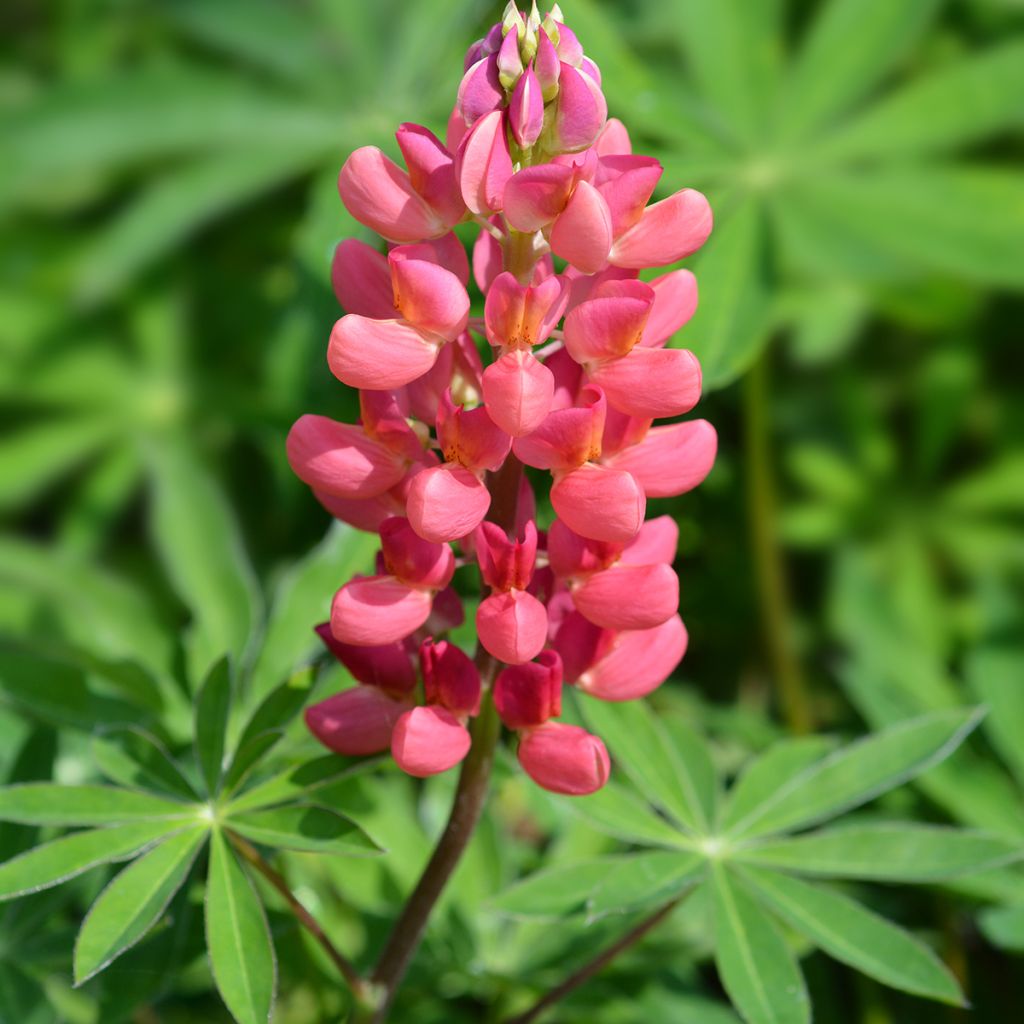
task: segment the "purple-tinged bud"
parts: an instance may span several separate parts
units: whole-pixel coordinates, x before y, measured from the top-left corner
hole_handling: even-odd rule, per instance
[[[363,756],[380,752],[390,747],[394,725],[409,708],[408,703],[394,699],[375,687],[360,685],[328,698],[307,708],[304,715],[307,726],[317,740],[333,752],[348,756]]]
[[[479,713],[481,686],[479,673],[474,663],[459,647],[446,641],[435,642],[428,638],[420,648],[419,656],[424,682],[424,691],[427,703],[442,705],[457,716],[475,715]]]
[[[544,102],[549,102],[557,95],[560,70],[560,63],[556,49],[547,34],[542,32],[539,37],[536,59],[534,65],[536,77],[541,89]]]
[[[558,54],[561,61],[576,68],[580,67],[584,58],[584,51],[575,34],[563,22],[557,24],[559,36],[557,46]]]
[[[544,126],[544,101],[539,83],[531,65],[519,79],[512,94],[509,111],[510,127],[516,140],[523,149],[532,147],[539,137]]]
[[[409,693],[416,687],[416,676],[410,655],[404,643],[398,642],[382,646],[358,646],[342,643],[334,638],[328,622],[315,626],[315,631],[327,648],[359,683],[377,687],[395,696]]]
[[[524,67],[519,48],[519,29],[514,27],[507,32],[497,56],[498,77],[503,88],[510,91],[523,73]]]
[[[601,73],[597,64],[591,58],[583,57],[579,70],[588,75],[600,86],[602,79]]]
[[[599,86],[588,74],[580,71],[563,61],[560,70],[559,92],[553,129],[555,145],[561,152],[577,152],[590,146],[598,136],[607,119],[607,104]]]
[[[467,126],[471,126],[483,116],[501,107],[504,103],[505,95],[499,79],[498,60],[494,53],[475,63],[464,75],[458,91],[457,106]]]
[[[500,672],[495,682],[494,693],[495,705],[504,724],[512,729],[523,729],[536,727],[561,714],[561,701],[563,670],[560,656],[553,650],[543,650],[536,661],[506,668]]]

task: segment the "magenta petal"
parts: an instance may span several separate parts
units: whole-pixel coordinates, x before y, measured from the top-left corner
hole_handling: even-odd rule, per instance
[[[405,514],[404,502],[395,496],[396,488],[371,499],[345,499],[320,491],[314,490],[314,497],[332,516],[361,530],[376,533],[384,519],[397,514]]]
[[[481,683],[479,672],[473,660],[457,646],[446,641],[435,642],[429,638],[420,647],[419,658],[423,676],[425,698],[429,704],[440,704],[455,714],[476,716],[479,712]]]
[[[417,474],[411,482],[407,499],[407,514],[414,529],[424,539],[438,543],[453,541],[471,533],[483,519],[490,505],[490,495],[486,487],[473,473],[459,465],[448,464],[427,469]]]
[[[701,193],[691,189],[685,189],[645,209],[639,222],[615,242],[608,261],[620,267],[640,269],[672,263],[689,255],[701,247],[712,230],[712,213],[706,198]]]
[[[517,142],[524,148],[532,147],[539,137],[544,123],[544,103],[540,85],[531,66],[521,77],[516,84],[510,101],[509,112],[510,127]]]
[[[465,213],[465,208],[456,179],[452,155],[432,132],[420,125],[404,123],[396,133],[396,138],[407,166],[412,186],[442,221],[450,227],[459,222]]]
[[[617,635],[610,651],[582,674],[577,681],[578,688],[598,698],[609,701],[624,701],[643,697],[661,685],[681,661],[687,646],[687,631],[677,614],[653,629],[623,632]]]
[[[659,347],[693,317],[698,303],[698,292],[696,277],[689,270],[681,269],[663,275],[649,282],[654,292],[654,302],[640,343],[647,347]]]
[[[482,58],[467,70],[459,86],[457,105],[467,126],[473,126],[479,119],[502,106],[504,99],[504,92],[500,83],[496,53]]]
[[[375,687],[360,685],[328,698],[307,708],[304,715],[306,724],[312,734],[326,747],[336,753],[347,756],[363,756],[378,753],[389,748],[395,724],[408,708],[408,704],[394,699]]]
[[[398,767],[408,774],[417,777],[428,777],[448,770],[463,760],[472,745],[468,730],[447,709],[436,706],[421,706],[406,711],[395,725],[391,741],[392,754]]]
[[[607,460],[606,464],[630,472],[644,489],[647,496],[653,498],[677,496],[699,485],[706,477],[714,464],[717,448],[717,435],[713,426],[706,420],[697,420],[652,428],[640,444],[623,450]]]
[[[561,714],[561,697],[563,673],[562,660],[556,651],[548,650],[541,652],[537,661],[505,668],[499,674],[494,685],[494,703],[503,722],[510,729],[521,729],[539,726],[548,720]]]
[[[607,105],[599,85],[587,74],[563,62],[561,66],[555,120],[555,134],[562,152],[576,152],[586,148],[594,142],[607,120]]]
[[[439,343],[403,320],[377,320],[350,314],[337,321],[332,332],[328,349],[328,363],[333,374],[344,383],[352,387],[371,390],[390,390],[410,383],[431,369],[437,358]]]
[[[670,566],[664,563],[649,565],[624,565],[620,563],[604,571],[593,574],[573,590],[573,599],[577,609],[591,622],[604,628],[619,630],[649,629],[661,624],[677,612],[679,600],[679,579]]]
[[[338,301],[346,312],[379,319],[387,319],[394,316],[393,293],[387,257],[372,247],[355,239],[346,239],[336,247],[332,263],[331,274],[332,284]]]
[[[645,493],[629,473],[589,463],[560,477],[551,488],[551,502],[557,514],[574,532],[591,539],[626,543],[637,534],[643,521],[646,507]]]
[[[552,251],[584,273],[595,273],[606,266],[612,241],[611,217],[606,203],[596,188],[585,181],[580,181],[569,202],[552,227],[550,241]]]
[[[377,576],[365,578],[357,578],[344,585],[335,595],[331,610],[331,632],[339,642],[360,646],[381,646],[405,639],[425,622],[431,610],[431,595],[429,591],[411,587],[391,576]]]
[[[408,585],[427,588],[436,591],[446,587],[451,581],[455,568],[454,554],[447,544],[433,543],[424,539],[415,532],[407,518],[395,516],[382,523],[380,529],[382,556],[386,571]]]
[[[323,623],[314,628],[316,633],[327,648],[359,683],[380,688],[395,695],[408,694],[416,688],[417,680],[415,668],[406,645],[401,642],[372,647],[344,644],[337,641],[331,632],[329,623]]]
[[[519,590],[493,594],[482,601],[477,611],[476,622],[479,639],[484,648],[497,659],[507,664],[516,665],[529,661],[538,655],[543,648],[547,638],[547,613],[544,605],[529,593]]]
[[[569,796],[583,796],[597,791],[605,785],[610,775],[610,761],[606,748],[601,740],[580,727],[550,722],[525,734],[519,744],[518,757],[520,764],[533,781],[548,791]]]
[[[506,184],[504,196],[504,213],[510,224],[519,231],[532,232],[551,224],[565,208],[571,194],[575,173],[572,167],[549,163],[523,169],[512,176]]]
[[[415,190],[407,174],[375,147],[363,147],[353,152],[342,167],[338,182],[339,193],[347,209],[357,220],[386,238],[396,242],[411,242],[444,234],[449,228],[431,209]]]
[[[496,424],[513,437],[520,437],[530,433],[542,423],[550,410],[554,391],[554,378],[550,371],[529,352],[519,350],[507,353],[485,369],[483,376],[483,395],[489,414]]]
[[[625,357],[601,363],[590,370],[591,379],[605,391],[609,404],[628,415],[643,419],[650,419],[670,417],[688,412],[699,401],[701,389],[701,373],[699,363],[693,354],[687,350],[646,348],[641,346],[635,348]]]
[[[488,215],[502,209],[504,186],[513,173],[503,111],[495,110],[478,120],[460,145],[457,161],[457,169],[462,195],[467,207],[475,214]]]

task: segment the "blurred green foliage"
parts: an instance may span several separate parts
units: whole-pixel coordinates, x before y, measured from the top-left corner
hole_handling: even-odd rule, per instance
[[[693,184],[712,198],[717,230],[697,260],[702,309],[676,340],[702,356],[709,392],[701,410],[721,431],[720,463],[701,491],[661,505],[680,520],[683,610],[692,638],[687,660],[656,701],[709,737],[717,771],[727,777],[793,726],[792,699],[817,731],[855,734],[939,710],[984,702],[991,713],[955,757],[884,801],[886,812],[1024,837],[1024,642],[1024,399],[1019,350],[1024,308],[1024,12],[1011,0],[567,0],[564,12],[602,69],[612,111],[628,123],[637,149],[662,159],[666,190]],[[355,403],[326,371],[323,345],[337,310],[327,275],[334,242],[363,230],[346,216],[333,187],[338,166],[357,144],[393,145],[399,121],[443,125],[458,82],[463,49],[498,12],[483,0],[6,0],[0,21],[0,779],[89,782],[99,774],[92,733],[120,722],[148,728],[176,755],[189,746],[192,695],[224,652],[245,668],[249,712],[313,652],[308,630],[332,589],[371,558],[371,541],[328,528],[326,516],[287,470],[282,438],[302,411],[351,416]],[[524,978],[555,979],[621,930],[606,918],[581,931],[504,921],[477,908],[527,870],[606,854],[616,846],[511,773],[501,773],[498,797],[419,955],[396,1017],[405,1023],[483,1019],[481,1007],[521,1005]],[[73,933],[104,884],[103,869],[0,910],[0,1021],[18,1024],[225,1021],[203,953],[201,889],[186,885],[157,933],[80,990],[70,987]],[[307,903],[360,963],[369,960],[444,816],[450,779],[422,786],[387,774],[346,788],[344,808],[390,853],[382,859],[334,862],[285,853],[282,864]],[[927,892],[859,890],[891,919],[919,926],[962,981],[979,1021],[1001,1022],[1023,1000],[1024,874],[1007,866]],[[734,1023],[707,959],[706,913],[679,913],[566,1004],[557,1019],[615,1024],[654,1020]],[[813,954],[802,963],[819,1020],[853,1023],[968,1019],[888,992]],[[270,926],[280,957],[280,1024],[335,1021],[347,1003],[337,977],[271,900]],[[0,824],[0,860],[39,839],[32,825]],[[317,693],[342,684],[326,672]]]

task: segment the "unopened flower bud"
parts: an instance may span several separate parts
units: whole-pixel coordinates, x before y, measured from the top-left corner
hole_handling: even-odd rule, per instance
[[[444,772],[462,761],[470,749],[471,739],[467,730],[447,709],[437,706],[421,706],[406,711],[395,724],[391,740],[392,754],[399,768],[416,777],[426,777]]]
[[[497,63],[500,82],[503,88],[511,91],[523,73],[524,67],[520,53],[519,38],[519,30],[514,27],[506,35],[498,52]]]
[[[560,72],[560,63],[555,46],[547,34],[542,32],[538,39],[538,44],[534,67],[535,73],[542,92],[542,98],[545,103],[550,101],[558,94],[558,83]]]
[[[440,704],[457,715],[476,715],[479,710],[481,687],[479,673],[473,661],[457,646],[446,641],[435,642],[428,638],[420,648],[419,657],[423,675],[425,696],[428,704]]]
[[[595,792],[604,786],[610,774],[610,760],[604,744],[599,738],[576,726],[550,722],[525,734],[519,746],[518,758],[522,767],[537,784],[549,791],[565,795],[580,796]]]
[[[560,656],[554,650],[544,650],[538,657],[537,661],[503,669],[495,681],[494,694],[495,705],[503,722],[511,729],[533,728],[542,725],[549,719],[561,715],[561,697],[563,670]]]
[[[509,119],[512,132],[519,145],[525,149],[532,147],[539,137],[544,125],[544,102],[539,82],[531,65],[518,79],[511,98],[509,110]]]

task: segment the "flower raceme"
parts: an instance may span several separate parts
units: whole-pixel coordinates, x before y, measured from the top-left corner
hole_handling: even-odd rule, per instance
[[[580,796],[604,786],[611,766],[601,739],[560,720],[565,685],[606,702],[639,699],[662,684],[683,657],[687,644],[674,569],[678,530],[670,517],[645,518],[648,500],[676,496],[698,486],[715,462],[716,431],[702,419],[679,420],[701,397],[701,368],[693,354],[666,344],[697,308],[697,282],[687,269],[667,269],[641,282],[640,270],[668,267],[699,249],[711,230],[711,212],[702,194],[686,188],[654,201],[663,170],[656,160],[633,153],[626,127],[608,116],[599,72],[556,6],[545,16],[508,5],[502,19],[467,51],[462,81],[443,141],[424,127],[403,123],[395,134],[404,168],[373,146],[355,150],[339,173],[339,193],[350,214],[384,239],[383,249],[352,239],[338,244],[330,276],[344,314],[331,332],[327,364],[338,379],[361,393],[357,424],[305,414],[288,433],[287,455],[294,470],[333,516],[381,537],[377,573],[342,585],[318,634],[357,684],[307,709],[307,726],[326,747],[351,757],[390,750],[399,768],[419,778],[451,769],[472,749],[471,719],[494,712],[518,738],[518,761],[534,782],[554,792]],[[475,616],[478,650],[473,658],[447,636],[464,618],[452,576],[475,561],[483,587]],[[539,530],[533,484],[549,474],[553,523]],[[470,259],[452,229],[465,222],[480,227]],[[481,315],[471,315],[470,280],[483,295]]]

